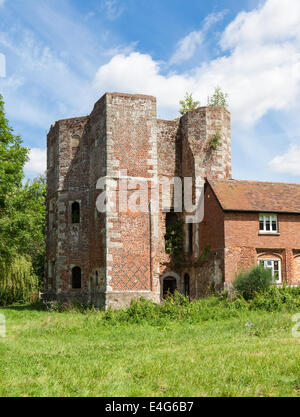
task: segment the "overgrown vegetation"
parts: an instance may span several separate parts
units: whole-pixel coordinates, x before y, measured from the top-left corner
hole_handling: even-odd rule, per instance
[[[242,297],[228,298],[226,292],[219,296],[213,296],[197,300],[190,302],[188,298],[177,292],[166,300],[161,304],[157,304],[145,299],[132,301],[129,308],[121,310],[114,310],[110,309],[103,314],[103,321],[111,323],[147,323],[156,326],[160,326],[164,323],[171,321],[190,323],[201,323],[210,320],[222,320],[239,316],[241,311],[298,312],[300,309],[300,288],[280,288],[273,286],[262,293],[258,293],[250,299],[246,300]]]
[[[193,97],[192,93],[185,92],[187,93],[182,101],[181,99],[179,103],[181,107],[178,112],[182,115],[184,115],[186,112],[194,110],[199,107],[200,103],[199,101],[195,101],[193,98]],[[175,119],[178,120],[178,119],[179,118]]]
[[[5,116],[3,99],[0,94],[0,237],[0,294],[6,294],[8,282],[15,289],[19,284],[19,277],[22,277],[23,287],[28,283],[28,291],[31,292],[33,281],[42,283],[44,272],[44,255],[45,251],[44,238],[45,199],[46,193],[45,177],[40,177],[23,185],[24,173],[24,166],[28,158],[29,149],[23,146],[20,136],[14,134]],[[15,299],[10,298],[11,302],[20,300],[20,291],[12,292],[17,295]],[[0,303],[8,297],[3,296]],[[23,288],[24,295],[27,292]],[[15,284],[11,281],[17,280]]]
[[[171,255],[174,259],[175,262],[179,263],[183,260],[184,254],[183,256],[184,250],[184,240],[183,225],[184,223],[182,219],[178,219],[174,224],[169,226],[166,228],[165,243],[165,247],[166,253]]]
[[[209,256],[211,252],[211,247],[210,245],[206,245],[204,249],[202,254],[200,254],[194,265],[195,267],[199,267],[200,266],[205,262],[207,261]]]
[[[211,137],[209,141],[209,147],[214,150],[217,150],[220,146],[222,142],[222,139],[220,131],[216,131],[216,133],[212,136]]]
[[[218,106],[228,109],[229,105],[228,100],[228,94],[222,91],[221,87],[217,86],[214,91],[213,95],[212,96],[208,96],[207,105],[213,107]]]
[[[6,317],[7,337],[0,339],[1,366],[0,371],[0,396],[192,396],[298,396],[300,392],[300,363],[296,359],[299,353],[299,339],[292,337],[292,314],[299,311],[300,290],[296,288],[278,288],[272,286],[265,294],[258,294],[252,299],[247,301],[240,297],[230,300],[226,296],[203,299],[190,303],[184,297],[177,295],[160,306],[145,300],[133,302],[127,310],[101,312],[81,306],[55,313],[56,306],[52,305],[50,313],[39,305],[15,306],[0,310]]]
[[[273,279],[271,270],[263,267],[264,266],[253,267],[250,271],[243,271],[237,275],[233,285],[237,292],[246,299],[250,299],[254,297],[258,293],[262,293],[268,290],[271,284]]]

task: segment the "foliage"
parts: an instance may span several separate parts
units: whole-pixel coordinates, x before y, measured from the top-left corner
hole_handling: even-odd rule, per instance
[[[13,263],[9,264],[4,263],[0,263],[0,305],[8,305],[17,302],[24,302],[33,301],[38,295],[38,279],[33,270],[31,262],[24,257],[16,257]]]
[[[0,233],[1,237],[0,242],[0,263],[9,269],[11,264],[17,262],[23,255],[27,259],[31,259],[35,274],[39,276],[40,282],[42,281],[44,273],[44,261],[45,245],[44,241],[45,225],[45,209],[46,183],[45,176],[41,176],[23,185],[22,182],[24,176],[23,171],[24,165],[28,158],[28,149],[22,146],[22,142],[20,137],[13,134],[13,130],[9,125],[4,112],[4,102],[2,96],[0,96]]]
[[[191,92],[190,95],[187,91],[186,94],[183,100],[180,100],[181,109],[180,107],[179,112],[182,115],[189,111],[194,110],[199,107],[200,103],[199,101],[194,101],[192,94]],[[178,119],[179,118],[175,119],[178,120]]]
[[[129,308],[121,310],[114,310],[110,309],[103,313],[103,322],[112,324],[129,323],[135,324],[146,323],[156,326],[160,326],[171,321],[176,321],[195,324],[205,322],[211,320],[221,320],[229,318],[238,317],[242,311],[275,311],[297,312],[300,307],[300,288],[278,288],[273,286],[262,293],[258,292],[252,298],[247,300],[239,296],[230,299],[226,296],[213,296],[196,300],[190,302],[189,297],[186,297],[176,291],[174,295],[167,298],[162,304],[158,304],[143,298],[139,300],[133,300]]]
[[[221,139],[222,139],[221,135],[219,131],[217,131],[210,139],[209,143],[209,147],[214,150],[217,150],[221,144]]]
[[[261,266],[256,266],[249,271],[245,271],[238,274],[235,279],[234,283],[234,287],[237,292],[246,299],[252,299],[256,293],[260,293],[268,290],[272,282],[272,273],[270,269],[265,268]]]
[[[180,261],[181,261],[183,257],[184,243],[183,230],[183,226],[184,222],[180,219],[179,219],[173,224],[175,225],[171,225],[166,228],[165,243],[165,247],[166,253],[171,254],[169,255],[174,256],[175,260]]]
[[[200,254],[198,258],[195,263],[195,267],[197,267],[201,266],[202,263],[206,262],[209,256],[211,251],[211,247],[210,245],[206,245],[203,251],[203,254]]]
[[[25,163],[28,159],[28,149],[23,147],[21,139],[19,136],[13,134],[13,129],[9,126],[8,121],[5,116],[3,98],[0,94],[0,217],[5,213],[7,206],[8,200],[11,194],[11,190],[20,187],[23,179],[23,168]]]
[[[257,293],[254,298],[250,301],[249,308],[252,310],[262,310],[270,312],[281,311],[291,312],[295,312],[300,311],[300,287],[277,287],[276,285],[272,285],[268,290],[262,293]]]
[[[226,109],[228,109],[229,106],[228,101],[228,94],[223,92],[221,88],[218,86],[217,86],[214,91],[213,95],[208,97],[208,106],[214,107],[216,106],[220,106]]]

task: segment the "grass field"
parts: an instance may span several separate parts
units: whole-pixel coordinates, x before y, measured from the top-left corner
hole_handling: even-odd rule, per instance
[[[5,314],[7,325],[7,338],[0,338],[0,396],[300,396],[300,339],[292,337],[292,314],[250,311],[239,312],[237,316],[220,320],[210,320],[197,324],[181,323],[173,321],[158,325],[121,323],[117,324],[103,323],[101,312],[50,312],[39,310],[32,306],[18,306],[0,309],[0,313]],[[254,324],[251,328],[244,325],[249,321]]]

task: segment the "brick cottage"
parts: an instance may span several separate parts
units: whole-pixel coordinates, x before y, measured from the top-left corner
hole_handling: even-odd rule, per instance
[[[156,118],[156,100],[153,96],[107,93],[95,105],[89,116],[58,121],[51,127],[47,140],[47,256],[45,299],[78,300],[98,306],[119,308],[142,296],[159,302],[167,291],[177,290],[195,298],[203,296],[213,287],[220,290],[231,283],[236,273],[259,263],[272,270],[275,282],[297,285],[300,281],[300,185],[242,181],[232,180],[231,163],[230,113],[222,107],[201,107],[182,116],[178,121],[164,121]],[[170,180],[193,178],[193,202],[198,203],[198,180],[205,184],[203,201],[204,217],[200,223],[186,223],[191,212],[179,211],[174,207],[164,207],[162,197],[159,211],[154,210],[151,198],[154,184],[161,176]],[[98,210],[99,179],[105,179],[107,188],[110,181],[116,181],[125,176],[129,182],[128,199],[132,198],[142,187],[149,198],[147,209],[138,212],[128,209],[122,212],[109,205],[104,213]],[[181,253],[166,251],[166,232],[176,225],[183,244]],[[118,184],[114,190],[116,202],[120,203],[123,190]]]

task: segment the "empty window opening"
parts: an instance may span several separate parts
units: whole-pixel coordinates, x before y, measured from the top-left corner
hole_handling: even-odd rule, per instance
[[[49,228],[51,231],[54,227],[55,229],[55,201],[54,199],[50,201],[49,208]]]
[[[99,275],[97,270],[95,274],[96,280],[96,287],[98,287],[99,283]]]
[[[54,287],[55,268],[55,261],[49,261],[48,278],[48,283],[49,289],[53,289]]]
[[[79,148],[80,142],[80,136],[78,135],[73,135],[71,141],[71,155],[73,158],[76,154]]]
[[[72,202],[72,224],[75,224],[80,223],[80,204],[78,202],[74,202],[73,204]]]
[[[186,297],[188,296],[189,298],[190,294],[190,279],[189,274],[185,274],[184,277],[184,293]]]
[[[188,226],[188,250],[189,254],[193,254],[193,223],[189,223]]]
[[[49,150],[49,168],[52,168],[54,166],[55,156],[55,143],[54,143],[50,145]]]
[[[176,213],[175,213],[171,211],[171,212],[166,213],[166,229],[170,227],[175,226],[177,221],[177,217]]]
[[[72,288],[75,289],[80,289],[81,287],[81,268],[79,267],[74,267],[72,270]]]
[[[169,295],[174,295],[175,292],[177,288],[177,283],[175,278],[171,277],[165,277],[163,281],[163,298],[165,298]]]

